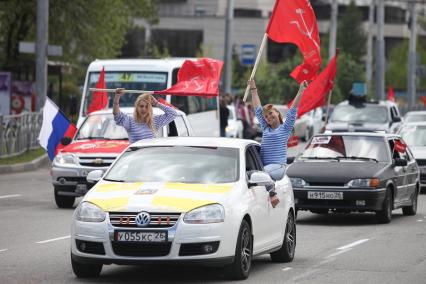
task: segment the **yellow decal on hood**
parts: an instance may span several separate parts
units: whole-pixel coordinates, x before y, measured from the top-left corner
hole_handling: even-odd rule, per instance
[[[155,196],[152,201],[152,205],[156,206],[167,207],[175,209],[182,212],[187,212],[195,208],[205,205],[213,203],[215,203],[215,201],[207,200],[201,200],[186,198],[171,197],[159,196]]]
[[[133,190],[138,190],[141,185],[142,187],[143,183],[144,182],[138,182],[134,183],[105,183],[97,185],[95,189],[94,188],[94,192],[105,192],[103,193],[110,192],[118,191]]]
[[[128,197],[114,197],[110,198],[96,198],[86,200],[98,206],[103,210],[105,211],[109,211],[126,210],[127,208],[128,203],[129,199]]]
[[[200,184],[177,183],[166,183],[165,188],[165,189],[182,190],[199,192],[204,193],[216,193],[221,194],[228,193],[232,188],[232,186],[230,185]]]

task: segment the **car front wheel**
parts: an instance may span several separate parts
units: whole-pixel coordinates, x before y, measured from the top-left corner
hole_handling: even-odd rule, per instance
[[[93,278],[98,277],[102,269],[103,264],[89,264],[83,263],[76,261],[71,257],[72,268],[75,275],[79,278]]]
[[[390,223],[392,218],[392,214],[393,200],[392,193],[390,189],[388,187],[386,191],[386,196],[382,206],[382,210],[376,212],[376,216],[379,222],[382,223]]]
[[[295,219],[292,212],[289,212],[288,216],[283,243],[281,247],[278,251],[273,252],[270,254],[272,262],[290,262],[294,259],[296,244],[296,224]]]
[[[55,201],[58,207],[61,208],[72,208],[73,205],[75,201],[75,197],[73,196],[67,196],[59,195],[58,192],[58,188],[55,187],[54,189],[54,193]]]
[[[249,276],[249,272],[251,267],[252,255],[253,243],[251,230],[249,225],[247,221],[243,220],[240,228],[236,246],[234,261],[233,263],[226,267],[226,276],[230,279],[237,280],[241,280],[245,279]]]

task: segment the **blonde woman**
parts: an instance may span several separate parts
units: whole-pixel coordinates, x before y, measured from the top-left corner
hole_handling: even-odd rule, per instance
[[[119,101],[124,92],[124,88],[116,88],[113,104],[113,109],[114,119],[117,125],[123,126],[126,130],[128,134],[130,144],[143,139],[155,138],[155,132],[175,119],[177,112],[172,108],[159,103],[151,94],[140,94],[136,100],[133,117],[125,114],[119,110]],[[153,113],[153,107],[157,107],[163,110],[165,114],[154,116]]]

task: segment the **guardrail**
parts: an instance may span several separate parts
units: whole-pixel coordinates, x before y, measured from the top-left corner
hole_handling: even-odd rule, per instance
[[[4,116],[0,115],[0,159],[19,155],[29,150],[35,149],[40,147],[39,143],[37,139],[42,125],[42,112],[27,112],[16,115],[8,115]]]

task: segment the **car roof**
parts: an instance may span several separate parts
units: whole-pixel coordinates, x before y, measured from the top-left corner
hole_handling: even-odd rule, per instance
[[[372,132],[326,132],[321,134],[317,134],[314,136],[342,136],[340,135],[349,136],[359,136],[378,137],[391,138],[395,137],[400,138],[400,135],[392,133]]]
[[[253,140],[243,139],[230,138],[218,137],[159,137],[161,138],[147,139],[141,140],[132,144],[131,147],[137,147],[160,146],[183,146],[206,147],[218,147],[233,148],[244,149],[248,145],[253,144],[260,145],[259,143]]]
[[[112,108],[108,109],[93,112],[88,116],[92,115],[103,114],[112,114]],[[134,107],[122,107],[121,106],[120,111],[127,114],[133,114],[134,110]],[[164,111],[156,107],[153,107],[153,111],[154,115],[159,115],[164,114]],[[177,109],[175,109],[179,116],[183,116],[186,115],[185,113]]]
[[[398,105],[394,102],[388,101],[389,100],[383,101],[371,101],[356,103],[358,104],[351,103],[347,100],[345,100],[338,104],[337,106],[342,105],[361,105],[376,106],[378,105],[383,106],[387,106],[387,107],[392,106],[396,106]]]
[[[417,122],[405,122],[402,126],[401,128],[415,126],[426,126],[426,121],[419,121]]]
[[[411,115],[426,114],[426,111],[410,111],[406,113],[405,116]]]
[[[178,68],[182,65],[185,60],[190,59],[196,59],[194,58],[165,58],[161,59],[109,59],[101,60],[97,59],[90,64],[88,69],[91,71],[101,71],[104,66],[106,71],[118,71],[123,70],[127,71],[132,70],[153,70],[171,68]]]

